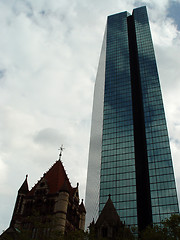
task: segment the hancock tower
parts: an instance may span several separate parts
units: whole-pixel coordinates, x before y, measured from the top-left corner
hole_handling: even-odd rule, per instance
[[[132,16],[127,12],[118,13],[108,17],[99,64],[94,93],[94,98],[90,144],[87,181],[86,195],[87,225],[101,212],[110,194],[114,205],[121,219],[128,225],[138,225],[140,231],[151,223],[159,223],[173,213],[179,213],[178,203],[173,169],[167,129],[162,98],[154,51],[151,36],[146,7],[141,7],[133,10]]]

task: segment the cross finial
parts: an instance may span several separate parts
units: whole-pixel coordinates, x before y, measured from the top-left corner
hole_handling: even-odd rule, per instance
[[[63,147],[63,143],[58,150],[60,151],[59,154],[59,160],[61,160],[63,150],[66,148]]]

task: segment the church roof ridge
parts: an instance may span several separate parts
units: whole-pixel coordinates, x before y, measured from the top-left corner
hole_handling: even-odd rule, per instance
[[[29,194],[29,195],[33,195],[37,186],[42,179],[44,178],[47,182],[47,184],[49,188],[49,193],[55,193],[61,190],[62,186],[63,186],[65,181],[67,182],[66,184],[69,191],[70,192],[74,192],[73,189],[74,189],[71,185],[70,181],[68,177],[65,169],[61,160],[59,159],[47,170],[30,191]]]

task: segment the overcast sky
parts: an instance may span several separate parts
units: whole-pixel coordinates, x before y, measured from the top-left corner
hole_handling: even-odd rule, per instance
[[[58,147],[64,143],[63,163],[73,186],[80,182],[80,198],[84,198],[86,181],[88,154],[92,107],[93,91],[98,63],[107,16],[119,12],[127,10],[131,13],[133,8],[146,5],[148,10],[154,45],[157,59],[166,115],[169,131],[176,181],[180,196],[180,72],[180,20],[179,16],[180,6],[180,0],[152,0],[138,1],[128,0],[124,1],[120,0],[37,0],[0,0],[0,123],[0,233],[9,226],[18,189],[27,175],[30,189],[54,163],[58,158]]]

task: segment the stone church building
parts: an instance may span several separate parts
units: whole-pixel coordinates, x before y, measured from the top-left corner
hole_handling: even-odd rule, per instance
[[[84,230],[85,224],[85,219],[86,211],[83,202],[79,203],[79,198],[78,183],[76,187],[72,187],[62,163],[60,159],[54,163],[54,164],[43,176],[31,190],[28,189],[28,185],[27,176],[23,183],[18,192],[14,210],[10,226],[1,236],[9,232],[18,231],[22,229],[27,230],[33,239],[37,238],[41,240],[44,236],[48,237],[55,231],[65,234],[71,231],[78,229]]]
[[[122,222],[117,212],[111,199],[111,198],[110,194],[109,197],[105,205],[96,222],[93,220],[89,227],[90,231],[90,233],[93,233],[95,237],[95,239],[106,239],[110,240],[123,239],[134,239],[133,235],[129,227],[125,225],[125,222]]]

